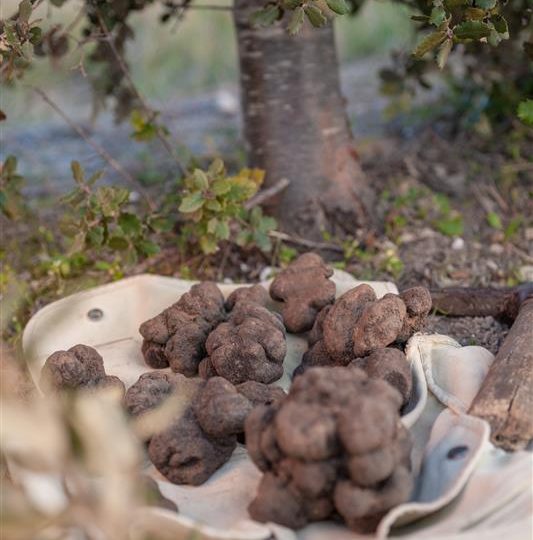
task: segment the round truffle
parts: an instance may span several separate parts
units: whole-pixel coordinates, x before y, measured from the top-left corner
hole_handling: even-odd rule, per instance
[[[124,394],[125,388],[121,380],[115,376],[108,376],[105,371],[103,358],[94,348],[79,343],[66,351],[57,351],[48,357],[41,373],[41,386],[44,390],[53,391],[62,391],[83,389],[87,390],[106,387],[116,387]]]

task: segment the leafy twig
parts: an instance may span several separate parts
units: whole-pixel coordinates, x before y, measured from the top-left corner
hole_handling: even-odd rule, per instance
[[[75,132],[90,146],[129,184],[142,195],[150,209],[155,211],[155,206],[148,194],[139,182],[133,178],[129,172],[101,146],[91,138],[82,127],[77,124],[41,89],[36,87],[30,87],[48,104],[52,107]]]

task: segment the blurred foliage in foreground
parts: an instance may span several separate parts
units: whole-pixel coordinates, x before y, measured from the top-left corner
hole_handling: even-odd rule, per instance
[[[128,419],[122,406],[120,393],[110,390],[41,396],[34,388],[27,373],[23,372],[6,350],[1,348],[2,376],[0,380],[0,407],[2,414],[0,425],[0,473],[2,486],[0,536],[8,540],[84,538],[90,539],[107,538],[118,540],[174,539],[189,538],[189,532],[182,536],[160,519],[150,518],[150,505],[169,507],[169,502],[162,497],[155,483],[143,474],[142,436],[150,435],[148,425],[164,426],[181,411],[182,404],[176,400],[152,412],[152,416],[141,421]]]

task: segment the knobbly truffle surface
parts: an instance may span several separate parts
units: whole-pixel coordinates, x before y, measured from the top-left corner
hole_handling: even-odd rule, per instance
[[[368,532],[390,508],[407,500],[412,490],[413,481],[410,469],[411,436],[401,422],[398,412],[402,402],[400,394],[384,381],[370,378],[361,370],[349,367],[311,368],[295,380],[287,398],[272,404],[256,407],[248,416],[245,423],[247,447],[251,458],[264,473],[255,498],[248,508],[252,518],[264,522],[271,521],[297,529],[312,521],[328,519],[340,515],[349,527],[357,531]]]
[[[403,405],[408,403],[411,396],[413,383],[411,369],[408,361],[404,353],[399,349],[387,347],[389,348],[375,349],[371,354],[365,357],[356,359],[349,366],[363,369],[370,378],[375,378],[384,380],[396,389],[402,395]]]
[[[234,308],[236,303],[240,301],[251,302],[265,307],[269,301],[269,295],[267,290],[260,284],[246,287],[240,287],[234,290],[228,297],[225,304],[227,310],[230,311]]]
[[[283,320],[288,331],[294,333],[300,333],[311,329],[319,311],[327,305],[333,303],[335,297],[336,287],[334,282],[329,279],[333,274],[333,270],[325,264],[321,257],[313,253],[306,253],[300,256],[276,276],[270,287],[271,298],[282,303],[281,311],[283,316]]]
[[[226,318],[223,294],[213,282],[204,282],[192,286],[189,292],[183,294],[177,302],[155,317],[143,323],[139,330],[144,339],[142,350],[146,363],[150,366],[158,369],[170,366],[173,371],[191,377],[197,374],[200,361],[205,357],[205,342],[210,331]]]
[[[185,402],[167,426],[151,437],[148,446],[148,454],[155,467],[170,481],[179,484],[199,485],[204,482],[221,466],[229,459],[237,443],[237,436],[243,433],[245,418],[256,404],[270,404],[282,400],[281,390],[256,383],[246,383],[237,388],[224,378],[214,377],[207,381],[197,378],[188,378],[180,374],[157,371],[143,374],[135,384],[129,389],[125,399],[126,408],[131,415],[138,416],[159,406],[172,395],[182,396]]]
[[[331,307],[326,308],[319,314],[309,335],[309,352],[303,361],[301,371],[311,365],[346,365],[355,359],[369,355],[376,350],[385,348],[393,344],[403,343],[415,332],[422,328],[431,306],[431,298],[428,290],[423,287],[414,287],[399,294],[387,294],[378,300],[373,290],[368,284],[362,284],[344,293]]]
[[[57,351],[48,357],[41,372],[41,387],[46,390],[59,391],[82,389],[93,389],[109,386],[118,387],[124,394],[125,388],[119,377],[106,375],[102,356],[94,348],[79,343],[66,351]]]
[[[209,334],[206,343],[207,358],[201,361],[200,372],[202,376],[211,376],[215,374],[225,378],[234,384],[239,384],[249,380],[267,384],[279,379],[283,373],[283,361],[287,352],[284,326],[278,316],[259,304],[243,299],[235,303],[227,321],[221,324]]]

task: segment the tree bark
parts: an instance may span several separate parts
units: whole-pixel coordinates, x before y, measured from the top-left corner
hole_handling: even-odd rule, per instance
[[[533,437],[533,296],[523,302],[513,325],[498,353],[480,389],[471,406],[469,413],[489,421],[491,428],[491,439],[494,444],[507,450],[516,450],[525,448]]]
[[[239,52],[244,132],[250,165],[266,169],[266,187],[286,178],[290,181],[289,187],[267,204],[267,209],[276,216],[284,230],[315,240],[321,239],[323,229],[333,234],[354,234],[357,227],[365,227],[372,223],[373,191],[361,169],[355,149],[340,88],[333,27],[332,22],[320,29],[314,28],[306,22],[298,35],[292,37],[285,29],[286,19],[266,28],[254,27],[250,24],[250,15],[265,4],[263,0],[235,0],[234,16]]]

